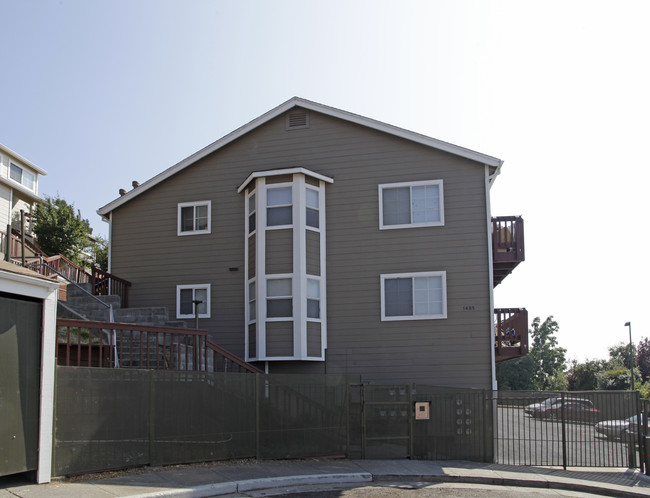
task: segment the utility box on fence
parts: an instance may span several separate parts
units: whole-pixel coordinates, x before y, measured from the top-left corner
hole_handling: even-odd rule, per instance
[[[415,420],[430,420],[430,402],[415,402]]]

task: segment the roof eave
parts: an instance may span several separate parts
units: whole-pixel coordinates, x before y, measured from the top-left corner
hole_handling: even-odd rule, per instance
[[[466,158],[481,164],[497,167],[502,163],[500,159],[445,142],[375,120],[297,97],[293,97],[284,103],[258,117],[200,150],[148,180],[136,188],[97,210],[97,213],[106,220],[110,212],[204,157],[232,142],[261,125],[275,118],[294,107],[299,106],[309,110],[322,113],[393,135]]]

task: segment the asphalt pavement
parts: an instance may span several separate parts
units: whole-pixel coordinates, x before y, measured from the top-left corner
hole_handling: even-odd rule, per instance
[[[36,485],[25,481],[25,475],[0,477],[0,498],[82,498],[136,497],[141,498],[200,497],[253,494],[261,490],[278,491],[293,494],[307,486],[338,487],[366,486],[370,483],[439,483],[476,484],[511,487],[554,489],[610,496],[650,496],[650,478],[633,469],[619,468],[572,468],[565,470],[558,468],[514,466],[460,461],[314,459],[275,461],[230,461],[156,468],[148,467],[123,472],[59,479],[47,484]]]

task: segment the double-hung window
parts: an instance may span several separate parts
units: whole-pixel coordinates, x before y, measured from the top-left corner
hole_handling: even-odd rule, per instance
[[[187,319],[195,317],[195,305],[199,318],[210,318],[210,284],[199,284],[195,285],[177,285],[177,319]],[[200,301],[200,303],[195,303],[195,301]]]
[[[443,184],[442,180],[433,180],[405,183],[383,184],[379,185],[379,199],[380,229],[406,228],[444,225],[444,211]]]
[[[426,272],[406,274],[389,274],[381,275],[381,303],[382,321],[401,320],[436,319],[447,318],[446,287],[446,271]]]
[[[269,278],[266,283],[267,285],[267,318],[289,318],[293,316],[292,282],[292,278]]]
[[[314,228],[319,228],[319,191],[315,189],[310,188],[306,188],[306,226]]]
[[[266,192],[267,196],[267,226],[281,226],[292,225],[292,189],[291,185],[286,187],[269,187]]]
[[[320,319],[320,281],[312,278],[307,278],[307,318]]]
[[[178,235],[185,235],[208,234],[211,230],[211,201],[200,201],[196,202],[178,203]]]

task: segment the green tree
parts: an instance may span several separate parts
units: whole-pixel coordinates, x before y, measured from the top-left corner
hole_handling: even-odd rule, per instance
[[[639,343],[637,348],[636,359],[636,364],[641,376],[644,383],[650,379],[650,339],[644,337]]]
[[[636,355],[636,347],[632,344],[631,348],[629,343],[620,342],[615,345],[608,348],[609,354],[609,368],[613,370],[618,367],[629,368],[633,367],[633,360]]]
[[[82,267],[85,261],[81,254],[89,245],[89,236],[92,232],[88,220],[82,218],[79,212],[75,213],[74,206],[57,196],[56,198],[46,198],[46,202],[37,204],[34,213],[35,218],[34,231],[39,246],[43,252],[51,256],[60,254]]]
[[[92,254],[94,265],[103,270],[106,271],[108,270],[108,242],[103,237],[99,236],[92,242]]]
[[[598,389],[598,381],[597,377],[598,373],[606,369],[607,362],[604,360],[588,360],[582,363],[579,363],[573,359],[567,375],[568,385],[568,389],[572,391],[585,391]]]
[[[532,344],[529,354],[534,363],[533,382],[535,389],[542,390],[548,390],[553,388],[557,383],[558,376],[565,371],[566,365],[566,349],[559,347],[557,339],[555,335],[559,329],[559,325],[550,315],[543,323],[539,317],[534,318],[530,331],[530,335],[532,339]]]
[[[533,377],[535,366],[529,354],[523,357],[500,362],[496,364],[496,373],[497,385],[499,390],[534,390]]]
[[[611,369],[602,371],[597,374],[598,390],[627,390],[631,388],[630,375],[630,369],[622,367],[622,368]],[[635,369],[634,372],[635,386],[641,386],[641,379],[637,369]]]

